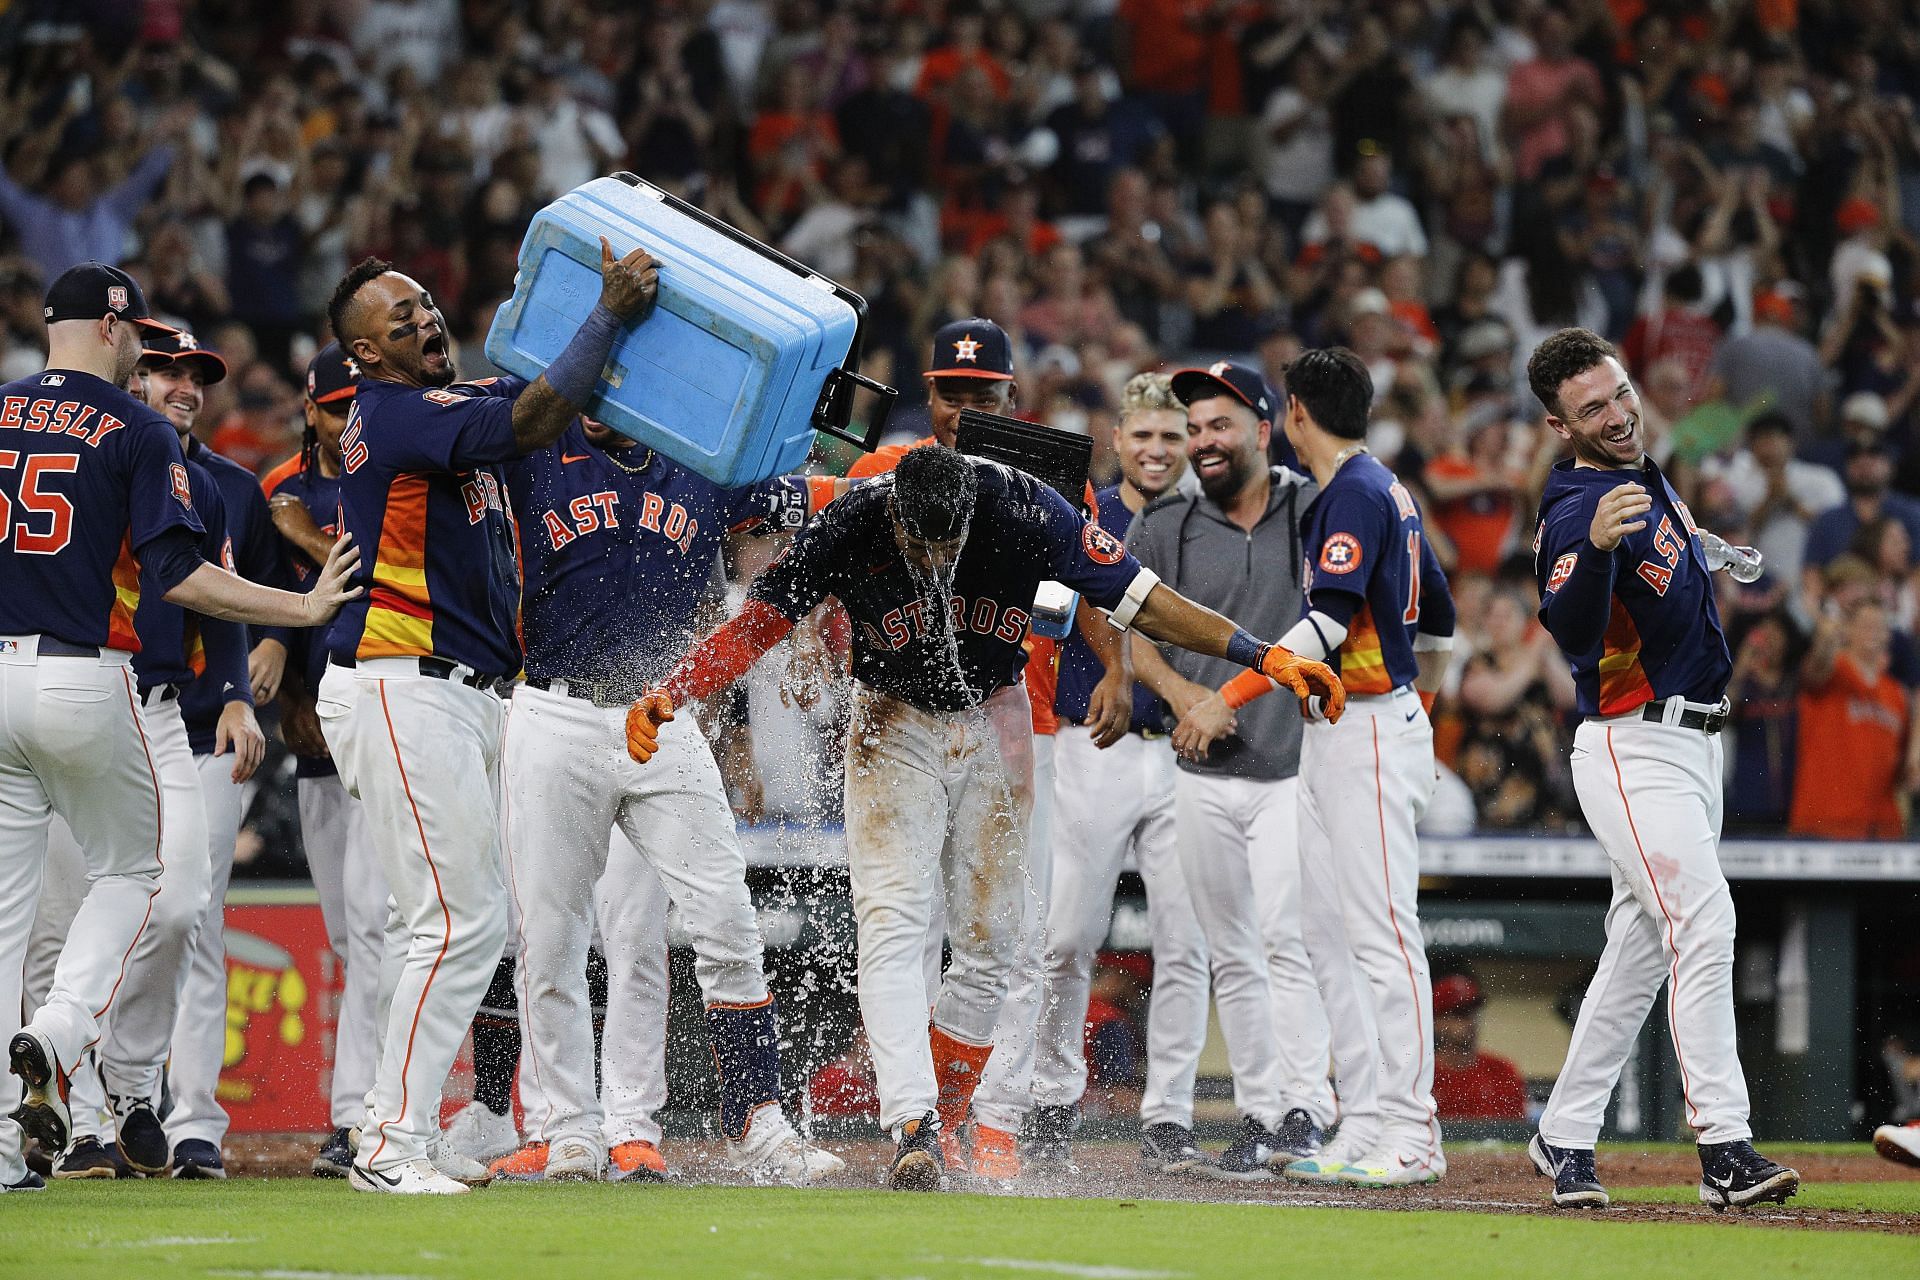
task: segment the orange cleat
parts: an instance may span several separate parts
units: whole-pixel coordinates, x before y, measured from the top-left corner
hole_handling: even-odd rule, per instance
[[[512,1153],[496,1160],[489,1166],[488,1172],[493,1179],[516,1182],[545,1181],[548,1152],[548,1144],[544,1142],[533,1142]]]
[[[972,1171],[975,1176],[998,1181],[1009,1181],[1019,1178],[1022,1172],[1022,1164],[1018,1149],[1017,1136],[1010,1132],[976,1123],[973,1128]]]
[[[668,1175],[666,1162],[654,1143],[636,1140],[615,1145],[609,1152],[611,1172],[608,1180],[616,1182],[656,1182],[666,1180]]]

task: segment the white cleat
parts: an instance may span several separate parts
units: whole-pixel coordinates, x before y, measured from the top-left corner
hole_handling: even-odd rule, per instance
[[[443,1132],[443,1141],[447,1147],[483,1165],[515,1152],[522,1145],[511,1117],[497,1115],[481,1103],[473,1100],[460,1110],[446,1126]]]
[[[424,1157],[384,1170],[371,1170],[356,1162],[350,1169],[347,1180],[349,1186],[358,1191],[400,1195],[452,1195],[469,1193],[469,1187],[442,1174]]]
[[[1876,1129],[1873,1138],[1875,1150],[1881,1157],[1899,1164],[1920,1168],[1920,1120],[1903,1125],[1886,1124]]]
[[[757,1115],[744,1140],[727,1142],[727,1159],[732,1168],[745,1173],[757,1182],[802,1186],[843,1170],[845,1161],[825,1149],[808,1144],[793,1128],[778,1107],[768,1107]]]
[[[454,1149],[442,1138],[434,1138],[429,1144],[427,1160],[439,1174],[456,1182],[474,1186],[487,1184],[491,1179],[488,1166],[460,1151]]]
[[[1336,1173],[1337,1180],[1346,1185],[1371,1188],[1400,1187],[1436,1183],[1444,1177],[1446,1169],[1445,1157],[1438,1153],[1419,1153],[1387,1149],[1349,1159]]]
[[[579,1139],[567,1139],[555,1143],[550,1147],[545,1168],[546,1178],[550,1181],[600,1181],[603,1177],[606,1164],[606,1156],[590,1143]]]

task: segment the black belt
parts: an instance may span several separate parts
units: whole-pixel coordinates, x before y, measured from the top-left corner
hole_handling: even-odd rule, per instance
[[[96,645],[76,645],[50,635],[42,634],[37,647],[38,656],[53,657],[72,657],[99,658],[102,649]]]
[[[1723,709],[1704,711],[1691,707],[1684,710],[1674,723],[1679,727],[1703,732],[1709,735],[1721,733],[1729,714]],[[1665,712],[1667,700],[1660,700],[1644,704],[1641,714],[1643,720],[1655,723],[1667,723]]]
[[[498,694],[501,686],[510,683],[510,677],[506,677],[475,672],[455,677],[461,665],[448,659],[421,655],[417,660],[419,674],[426,677],[457,682],[468,687]],[[329,663],[348,669],[357,668],[357,660],[351,657],[344,659],[336,655],[329,655]]]
[[[636,685],[629,681],[613,682],[576,681],[570,678],[551,678],[539,676],[527,676],[525,682],[527,686],[542,691],[557,692],[569,697],[588,701],[599,707],[614,707],[629,704],[640,698],[646,691],[644,686]],[[564,686],[556,691],[555,685]]]
[[[140,698],[142,707],[151,705],[156,702],[163,703],[174,701],[179,697],[181,690],[179,685],[170,683],[156,686],[151,686],[141,691]]]

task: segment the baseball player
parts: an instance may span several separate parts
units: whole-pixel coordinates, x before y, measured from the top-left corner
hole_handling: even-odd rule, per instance
[[[280,691],[281,732],[296,761],[296,787],[303,841],[331,947],[344,972],[336,1017],[329,1106],[333,1131],[311,1165],[316,1177],[345,1177],[351,1162],[349,1130],[360,1123],[373,1079],[378,1033],[375,1021],[388,894],[361,807],[341,783],[315,713],[315,696],[327,663],[323,635],[297,631]],[[297,587],[309,587],[337,530],[342,459],[339,445],[357,383],[357,369],[336,343],[328,343],[308,364],[304,405],[305,426],[300,452],[268,473],[261,482],[276,527],[288,544],[289,569]]]
[[[664,1172],[651,1107],[632,1107],[653,1092],[638,1075],[657,1054],[630,1055],[624,1047],[656,1043],[665,1008],[609,999],[607,1039],[623,1049],[604,1058],[606,1094],[629,1105],[605,1114],[595,1089],[592,1028],[583,975],[596,914],[616,974],[656,950],[666,911],[656,883],[610,864],[609,837],[617,827],[667,889],[692,942],[721,1089],[720,1118],[730,1164],[756,1178],[801,1184],[843,1168],[840,1158],[803,1142],[781,1109],[777,1019],[732,811],[708,741],[691,721],[667,730],[654,766],[643,771],[622,749],[626,708],[666,673],[695,637],[695,617],[714,580],[724,533],[797,527],[846,487],[844,480],[781,478],[739,489],[722,488],[595,422],[583,421],[506,469],[508,501],[519,528],[524,581],[521,616],[527,680],[514,696],[503,748],[503,818],[508,884],[514,907],[524,1082],[532,1080],[542,1104],[528,1115],[530,1147],[495,1164],[496,1175],[561,1180],[657,1178]]]
[[[628,747],[637,760],[650,759],[674,707],[724,689],[830,594],[840,600],[854,623],[852,663],[856,686],[846,763],[846,828],[859,951],[859,1002],[874,1056],[881,1122],[899,1144],[887,1178],[895,1189],[933,1189],[944,1167],[938,1132],[961,1123],[988,1058],[1010,967],[1021,938],[1026,820],[1031,794],[1031,713],[1019,683],[1031,603],[1040,580],[1053,578],[1075,588],[1125,626],[1274,672],[1301,695],[1325,691],[1337,708],[1345,695],[1325,670],[1257,640],[1224,618],[1160,586],[1112,536],[1026,474],[936,445],[908,452],[892,475],[860,486],[797,534],[786,555],[757,578],[740,613],[693,649],[660,687],[633,705],[627,720]],[[920,1022],[927,992],[922,960],[936,876],[946,883],[950,964],[929,1026]]]
[[[1363,363],[1345,348],[1308,351],[1287,367],[1286,436],[1321,488],[1303,520],[1308,613],[1288,634],[1292,642],[1337,664],[1353,712],[1342,723],[1309,724],[1303,739],[1301,825],[1303,920],[1332,1029],[1335,1065],[1343,1102],[1342,1132],[1326,1152],[1288,1165],[1284,1174],[1301,1181],[1386,1186],[1432,1182],[1445,1175],[1445,1162],[1431,1094],[1432,1044],[1430,979],[1417,917],[1418,845],[1414,827],[1435,786],[1431,727],[1425,706],[1443,675],[1455,621],[1451,597],[1410,494],[1365,447],[1373,385]],[[1227,707],[1237,709],[1264,690],[1236,677],[1222,692]]]
[[[86,262],[56,278],[46,298],[50,353],[48,371],[0,387],[0,437],[18,469],[10,491],[11,544],[0,547],[0,697],[10,709],[0,736],[0,753],[8,756],[6,808],[16,819],[0,826],[0,1025],[9,1031],[9,1067],[26,1092],[11,1116],[48,1151],[64,1150],[70,1133],[70,1073],[96,1044],[156,908],[164,856],[161,782],[151,757],[148,708],[142,707],[129,661],[141,644],[134,631],[131,586],[206,616],[273,626],[305,626],[325,621],[356,591],[346,583],[358,560],[345,540],[335,546],[315,591],[305,597],[251,583],[203,560],[186,461],[168,422],[121,390],[142,356],[142,329],[158,329],[135,282],[117,269]],[[48,818],[64,816],[86,855],[90,881],[44,1004],[17,1034],[11,1028],[19,1008],[22,958],[40,886]],[[23,1185],[18,1130],[0,1131],[0,1185]],[[16,1084],[0,1081],[0,1104],[12,1104]]]
[[[520,594],[502,464],[555,442],[591,395],[620,328],[646,312],[658,287],[652,259],[641,249],[617,260],[603,239],[601,301],[544,374],[530,384],[512,377],[457,384],[444,320],[422,286],[376,259],[363,260],[341,280],[330,305],[332,329],[362,374],[342,439],[340,507],[345,527],[369,550],[369,595],[343,611],[327,635],[329,659],[315,709],[343,785],[359,799],[408,944],[397,972],[366,1119],[348,1181],[358,1191],[455,1195],[467,1187],[436,1170],[427,1156],[442,1087],[505,945],[508,923],[496,801],[503,709],[498,691],[523,665],[516,627]]]
[[[204,677],[189,681],[180,692],[180,707],[203,793],[212,868],[204,920],[195,927],[170,1044],[168,1087],[174,1103],[166,1121],[174,1177],[224,1178],[220,1147],[229,1119],[214,1097],[225,1048],[226,981],[223,909],[243,807],[243,788],[264,755],[265,743],[253,707],[276,696],[287,653],[287,632],[267,628],[247,637],[246,669],[241,679]],[[220,494],[232,567],[251,580],[275,586],[290,585],[283,556],[255,475],[209,449],[190,434],[204,404],[204,388],[227,377],[224,359],[185,331],[152,339],[146,349],[151,355],[170,357],[150,371],[152,405],[173,423],[189,462],[204,469]]]
[[[1785,1200],[1799,1188],[1799,1174],[1756,1153],[1750,1141],[1748,1094],[1737,1052],[1732,983],[1736,915],[1717,854],[1723,811],[1721,738],[1731,661],[1694,519],[1650,457],[1637,394],[1610,343],[1585,329],[1566,329],[1547,338],[1529,360],[1529,383],[1574,456],[1555,465],[1544,490],[1536,546],[1542,620],[1572,666],[1583,720],[1576,732],[1570,765],[1583,814],[1609,859],[1613,888],[1602,958],[1579,1011],[1566,1061],[1528,1151],[1538,1171],[1554,1179],[1553,1203],[1560,1207],[1604,1207],[1609,1200],[1595,1169],[1593,1152],[1606,1105],[1653,1001],[1666,984],[1670,1028],[1702,1169],[1699,1198],[1717,1210]]]
[[[1052,892],[1045,927],[1044,967],[1032,1093],[1035,1110],[1024,1135],[1027,1152],[1036,1160],[1065,1165],[1087,1079],[1083,1033],[1094,960],[1110,929],[1113,895],[1123,860],[1130,849],[1147,887],[1154,974],[1147,1029],[1147,1076],[1141,1104],[1143,1161],[1153,1170],[1178,1173],[1204,1160],[1191,1140],[1193,1082],[1206,1033],[1209,975],[1206,945],[1178,859],[1173,813],[1175,763],[1163,703],[1143,684],[1133,686],[1128,734],[1103,750],[1083,720],[1103,668],[1078,634],[1062,644],[1055,706],[1061,722],[1057,731]],[[1097,521],[1113,537],[1124,540],[1135,517],[1149,504],[1172,493],[1185,467],[1186,417],[1164,374],[1141,374],[1128,383],[1114,437],[1124,479],[1097,495]]]
[[[1172,664],[1149,645],[1134,644],[1135,668],[1183,720],[1211,701],[1223,739],[1186,752],[1175,779],[1177,854],[1209,955],[1217,1009],[1228,1048],[1241,1129],[1214,1161],[1197,1159],[1169,1132],[1170,1150],[1147,1153],[1150,1164],[1181,1164],[1209,1176],[1247,1181],[1267,1179],[1289,1162],[1314,1155],[1336,1109],[1327,1076],[1328,1024],[1303,935],[1298,809],[1300,723],[1295,708],[1282,702],[1259,706],[1239,719],[1211,696],[1233,668],[1194,654],[1175,655]],[[1186,450],[1201,485],[1197,494],[1171,496],[1144,512],[1131,530],[1130,545],[1144,564],[1196,598],[1276,635],[1300,616],[1300,520],[1315,495],[1306,476],[1266,464],[1276,397],[1261,374],[1246,366],[1224,362],[1172,375],[1170,390],[1186,407]]]

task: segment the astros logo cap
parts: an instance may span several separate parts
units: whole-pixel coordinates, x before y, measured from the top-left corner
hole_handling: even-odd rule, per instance
[[[307,398],[317,404],[329,404],[355,398],[359,373],[356,363],[344,351],[337,342],[331,342],[317,352],[308,365],[306,381]]]
[[[941,327],[934,336],[928,374],[937,377],[973,377],[997,380],[1010,380],[1013,375],[1011,343],[1005,331],[991,320],[977,317],[953,322]]]
[[[1260,420],[1271,421],[1276,398],[1263,375],[1253,368],[1235,362],[1221,361],[1204,368],[1190,368],[1177,371],[1171,376],[1171,389],[1182,404],[1189,405],[1198,400],[1223,395],[1237,399],[1252,409]]]
[[[229,366],[217,352],[200,344],[192,332],[169,330],[165,332],[151,331],[146,335],[143,354],[152,357],[163,357],[175,364],[197,363],[201,371],[203,385],[211,385],[225,379],[229,373]]]
[[[100,262],[86,262],[70,268],[55,279],[45,295],[43,315],[48,324],[68,320],[97,320],[109,314],[156,332],[170,334],[176,332],[173,328],[151,318],[144,295],[136,281],[124,271]]]

